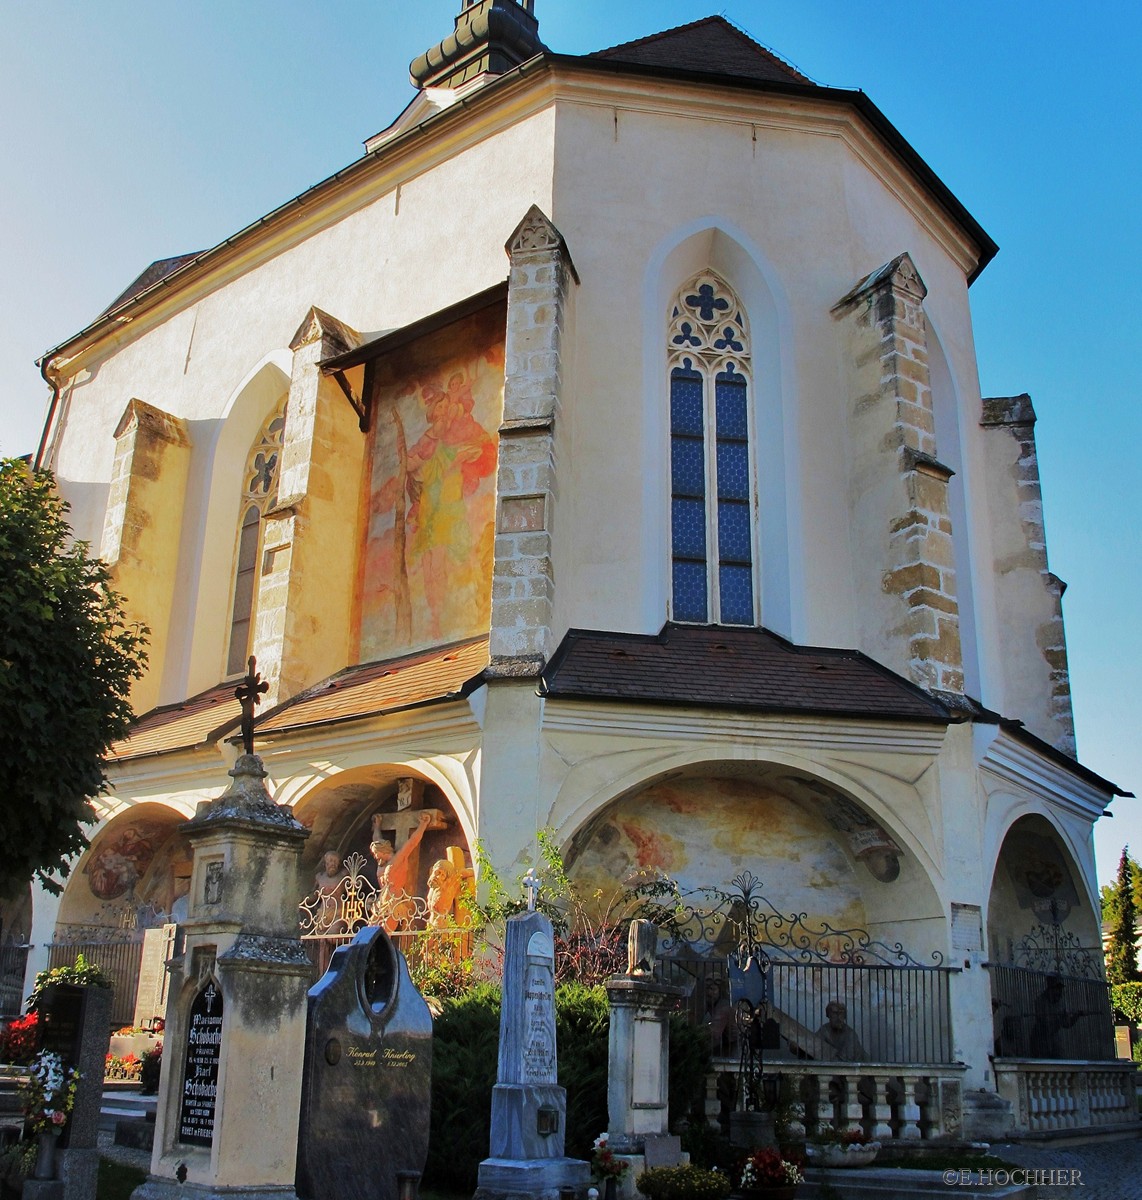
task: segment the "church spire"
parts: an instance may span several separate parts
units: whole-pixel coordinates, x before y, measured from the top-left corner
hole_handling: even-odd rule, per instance
[[[416,87],[456,87],[483,74],[502,74],[545,48],[538,38],[538,22],[533,14],[534,0],[462,0],[462,12],[456,17],[454,32],[410,64],[410,79]]]

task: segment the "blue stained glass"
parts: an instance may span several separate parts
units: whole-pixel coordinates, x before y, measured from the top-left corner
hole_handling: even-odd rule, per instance
[[[703,394],[701,377],[696,373],[686,372],[677,367],[671,374],[671,432],[677,434],[681,433],[700,437],[704,436]]]
[[[722,565],[719,572],[721,611],[721,622],[725,624],[752,624],[754,620],[752,582],[752,571],[748,566]]]
[[[748,427],[745,382],[739,375],[734,382],[727,381],[725,375],[720,375],[716,383],[715,390],[716,420],[716,431],[718,439],[731,438],[744,440],[748,438]]]
[[[701,497],[705,496],[705,469],[703,444],[700,439],[676,436],[671,440],[672,491],[674,495]]]
[[[728,442],[718,441],[716,454],[719,499],[734,499],[748,501],[749,496],[748,448],[745,442]]]
[[[674,555],[684,558],[706,560],[706,548],[705,506],[701,500],[676,499],[672,500],[672,547]]]
[[[740,502],[723,502],[718,504],[718,543],[719,557],[722,563],[731,562],[749,564],[752,559],[749,513],[748,505]]]
[[[680,621],[705,622],[707,618],[707,581],[705,564],[678,560],[673,563],[672,579],[673,585],[673,618]]]

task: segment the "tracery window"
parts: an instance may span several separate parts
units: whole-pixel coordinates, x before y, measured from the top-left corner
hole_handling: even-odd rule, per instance
[[[667,348],[670,384],[671,477],[672,620],[688,622],[750,625],[759,621],[755,576],[756,510],[751,430],[749,325],[743,306],[727,283],[711,271],[703,271],[679,291],[671,305]]]
[[[257,582],[257,568],[261,543],[261,528],[263,515],[276,503],[278,478],[285,423],[285,398],[266,420],[249,454],[245,468],[240,509],[242,514],[239,531],[227,666],[228,676],[244,672],[250,650]]]

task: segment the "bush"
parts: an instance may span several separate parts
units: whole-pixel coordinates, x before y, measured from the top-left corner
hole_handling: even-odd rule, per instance
[[[1142,982],[1128,982],[1113,984],[1110,989],[1112,1002],[1116,1015],[1125,1021],[1137,1024],[1142,1024]]]
[[[0,1030],[0,1061],[13,1064],[24,1065],[31,1063],[39,1049],[39,1018],[37,1013],[31,1012],[25,1016],[14,1020]]]
[[[609,1019],[606,993],[602,987],[587,987],[580,984],[563,984],[555,988],[559,1083],[567,1090],[567,1113],[565,1137],[565,1153],[570,1157],[589,1159],[593,1152],[593,1140],[608,1128],[607,1091]]]
[[[685,1166],[653,1168],[642,1173],[636,1180],[637,1189],[651,1200],[726,1200],[732,1189],[730,1177],[722,1172],[689,1165]]]

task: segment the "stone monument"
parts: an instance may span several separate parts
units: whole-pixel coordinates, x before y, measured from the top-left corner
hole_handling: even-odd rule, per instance
[[[165,1065],[160,1085],[150,1177],[134,1194],[135,1200],[169,1200],[242,1194],[243,1200],[293,1198],[305,1033],[305,1003],[313,968],[298,937],[296,892],[302,846],[309,834],[287,807],[275,804],[266,790],[263,763],[253,752],[253,709],[264,689],[251,658],[247,677],[235,693],[243,705],[242,734],[244,749],[230,773],[233,783],[218,799],[200,803],[195,817],[183,828],[194,853],[183,952],[172,960],[165,1033]]]
[[[41,1024],[41,1049],[59,1054],[66,1066],[78,1068],[80,1075],[73,1108],[58,1143],[55,1181],[27,1180],[23,1189],[30,1200],[95,1200],[99,1158],[97,1142],[105,1062],[109,1041],[113,992],[111,987],[57,983],[44,987],[37,1008]]]
[[[477,1195],[488,1198],[526,1196],[531,1200],[557,1200],[562,1191],[585,1193],[591,1175],[588,1162],[565,1157],[566,1092],[557,1082],[557,1055],[554,997],[554,942],[551,921],[533,908],[539,883],[531,871],[525,879],[530,909],[507,920],[497,1080],[492,1093],[490,1156],[480,1164]]]
[[[652,1166],[675,1165],[683,1161],[679,1139],[668,1134],[670,1013],[687,993],[687,988],[661,983],[655,977],[657,930],[651,921],[632,920],[628,940],[627,974],[613,976],[605,983],[610,1009],[608,1056],[608,1147],[631,1165],[620,1181],[623,1197],[635,1197],[634,1181],[643,1170]]]
[[[336,949],[326,974],[309,992],[297,1170],[297,1191],[308,1200],[407,1200],[424,1168],[428,1148],[432,1039],[432,1020],[427,1004],[413,984],[406,963],[384,928],[373,926],[360,930],[350,944]]]

